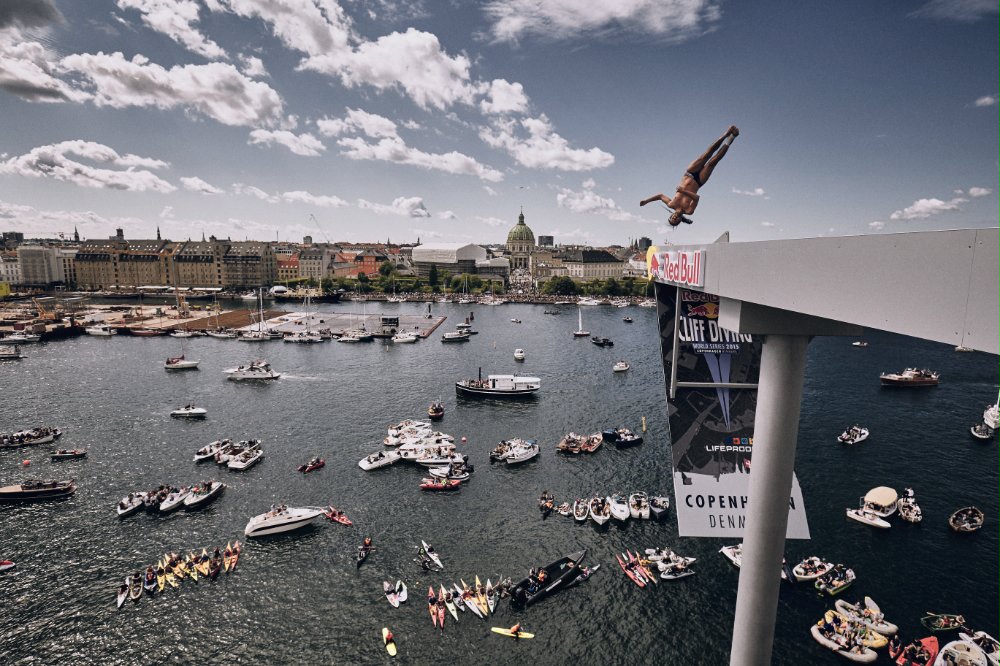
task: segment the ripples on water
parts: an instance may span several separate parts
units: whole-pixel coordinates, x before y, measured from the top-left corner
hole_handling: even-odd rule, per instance
[[[33,476],[77,477],[81,487],[74,499],[55,503],[0,508],[0,554],[19,563],[0,579],[0,651],[4,663],[385,663],[379,628],[389,625],[397,637],[402,663],[473,659],[487,663],[601,664],[624,663],[719,664],[727,661],[738,574],[717,552],[725,541],[677,538],[673,506],[666,523],[581,524],[554,514],[542,521],[535,500],[544,488],[566,501],[600,492],[644,490],[672,495],[662,376],[654,311],[643,309],[586,308],[585,327],[616,340],[609,350],[573,338],[575,309],[561,316],[542,315],[543,306],[477,307],[475,327],[482,332],[465,345],[442,345],[437,337],[469,311],[469,306],[436,306],[450,318],[433,338],[411,346],[248,344],[206,339],[83,338],[27,348],[29,359],[0,365],[3,390],[0,431],[47,423],[65,430],[61,445],[89,447],[88,460],[50,464],[43,449],[0,453],[0,480],[10,482]],[[813,540],[788,543],[790,561],[815,553],[850,564],[860,574],[855,592],[874,596],[908,638],[918,633],[921,610],[958,611],[986,630],[997,627],[997,448],[972,442],[966,430],[996,396],[996,357],[953,353],[952,348],[875,332],[867,349],[852,348],[847,339],[815,339],[810,347],[797,462]],[[121,577],[172,550],[184,551],[240,538],[247,519],[274,503],[338,505],[356,522],[352,529],[325,523],[303,533],[248,543],[236,574],[191,584],[116,611],[113,597]],[[584,547],[601,569],[589,581],[517,614],[505,602],[487,623],[466,612],[442,634],[431,627],[424,600],[427,585],[523,576],[528,568]],[[416,488],[422,471],[403,464],[367,474],[356,466],[361,456],[379,449],[388,423],[424,414],[428,402],[443,397],[448,411],[439,428],[458,437],[478,471],[457,495],[423,493]],[[187,484],[214,474],[230,485],[224,497],[202,512],[117,519],[113,506],[127,492],[166,483]],[[774,663],[841,663],[811,640],[806,630],[829,604],[803,585],[781,589]],[[877,532],[846,520],[843,511],[870,487],[883,484],[916,488],[925,522]],[[699,558],[696,577],[641,591],[620,574],[613,553],[665,544]],[[531,403],[457,402],[452,383],[481,368],[484,374],[515,371],[542,377],[543,392]],[[623,424],[638,428],[643,414],[649,419],[645,445],[623,452],[607,446],[590,457],[559,457],[553,449],[561,435]],[[218,437],[263,439],[267,457],[242,475],[190,462],[195,449]],[[487,452],[500,438],[537,437],[544,449],[539,458],[514,470],[487,463]],[[877,373],[913,365],[939,369],[944,383],[928,391],[880,390]],[[220,370],[260,355],[286,376],[270,386],[227,383]],[[950,511],[973,502],[987,511],[987,527],[972,537],[953,535],[945,525]],[[423,573],[413,559],[421,537],[434,544],[446,563],[444,575]],[[871,427],[871,439],[853,449],[836,445],[835,435],[856,420]],[[393,610],[382,596],[381,580],[404,578],[411,600]],[[181,351],[201,361],[200,371],[166,374],[161,361]],[[487,631],[520,620],[538,636],[515,644]],[[203,423],[169,419],[170,409],[194,401],[210,410]],[[354,567],[354,550],[367,533],[379,548],[359,571]],[[326,457],[327,467],[304,477],[294,469],[314,454]],[[632,371],[616,376],[610,368],[619,357],[630,360]],[[422,304],[385,307],[416,315]],[[516,346],[528,351],[524,364],[511,359]]]

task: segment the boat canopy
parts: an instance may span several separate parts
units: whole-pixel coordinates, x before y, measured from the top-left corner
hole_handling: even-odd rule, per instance
[[[865,504],[874,504],[879,506],[888,507],[894,505],[898,499],[898,495],[896,491],[889,487],[882,486],[871,489],[864,497]]]

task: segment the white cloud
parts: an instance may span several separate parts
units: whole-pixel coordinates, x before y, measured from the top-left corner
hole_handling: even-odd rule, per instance
[[[567,39],[582,36],[598,36],[625,32],[652,35],[664,40],[678,42],[704,33],[712,29],[721,16],[721,11],[717,3],[710,0],[618,0],[614,2],[603,0],[489,0],[483,10],[493,22],[490,31],[495,40],[515,42],[525,36],[530,35],[544,39]]]
[[[281,122],[283,103],[277,92],[265,83],[252,80],[227,63],[175,66],[168,69],[150,62],[145,56],[137,55],[127,61],[121,52],[109,54],[100,53],[94,54],[75,54],[63,58],[58,65],[62,71],[79,73],[89,85],[95,105],[117,108],[153,106],[162,109],[182,108],[206,116],[226,125],[259,127],[276,125]]]
[[[242,72],[247,76],[253,78],[268,78],[270,75],[260,58],[244,54],[238,56],[239,61],[242,66]]]
[[[347,113],[344,119],[336,119],[325,117],[317,121],[317,126],[321,134],[328,136],[338,136],[342,134],[360,131],[372,138],[397,137],[397,127],[395,122],[381,115],[370,113],[360,109],[346,108]]]
[[[141,220],[131,217],[105,217],[93,211],[54,210],[38,209],[31,206],[11,203],[0,200],[0,220],[15,221],[19,230],[32,235],[51,236],[54,228],[63,227],[67,236],[71,234],[74,226],[78,226],[83,237],[93,234],[99,236],[105,235],[108,231],[117,227],[127,228],[140,224]]]
[[[408,146],[400,137],[384,138],[376,143],[369,143],[359,137],[341,138],[337,143],[345,149],[340,153],[350,159],[384,161],[442,171],[453,174],[472,175],[486,181],[495,182],[503,180],[503,174],[499,171],[483,164],[471,157],[456,151],[445,153],[430,153]]]
[[[232,187],[234,194],[251,196],[266,202],[274,204],[279,202],[280,198],[277,196],[269,194],[257,187],[240,183],[234,183]]]
[[[480,138],[492,147],[505,149],[520,165],[530,168],[551,169],[567,171],[582,171],[607,167],[614,163],[614,156],[595,147],[586,150],[570,148],[568,142],[555,131],[547,117],[543,114],[537,118],[526,118],[518,120],[497,120],[492,127],[485,127],[480,130]],[[518,136],[520,127],[528,132],[528,137]]]
[[[446,210],[438,213],[436,217],[440,219],[449,220],[453,220],[458,219],[457,214],[450,210]]]
[[[868,224],[869,228],[876,231],[883,229],[885,225],[885,223],[881,221],[873,221]]]
[[[419,238],[424,237],[422,238],[440,239],[444,237],[444,234],[439,231],[419,228],[412,228],[409,230]]]
[[[373,203],[363,199],[358,200],[357,205],[359,208],[371,210],[379,214],[388,214],[411,217],[412,218],[426,218],[431,217],[431,213],[427,210],[421,197],[398,197],[389,205]]]
[[[987,188],[979,187],[970,187],[968,193],[970,197],[977,198],[987,196],[991,194],[992,190]]]
[[[251,131],[248,144],[270,146],[275,144],[284,146],[296,155],[305,156],[319,156],[321,152],[325,150],[324,144],[309,133],[305,133],[297,135],[287,130],[273,130],[256,129]]]
[[[731,191],[736,194],[753,197],[761,197],[768,198],[764,189],[760,187],[756,187],[751,190],[741,190],[734,187]]]
[[[475,216],[474,219],[487,225],[493,227],[501,227],[510,226],[511,223],[509,221],[494,217]]]
[[[130,154],[120,154],[108,146],[99,143],[79,140],[71,140],[34,148],[26,154],[9,158],[0,164],[0,174],[52,178],[85,187],[114,189],[130,191],[155,191],[165,193],[173,191],[177,188],[148,170],[170,166],[165,162]],[[84,163],[78,160],[114,167],[123,167],[118,169],[103,168]]]
[[[206,37],[195,27],[199,20],[199,4],[191,0],[117,0],[118,7],[124,10],[133,8],[142,14],[142,21],[150,28],[165,35],[193,52],[210,60],[228,57],[225,51],[214,42]]]
[[[998,13],[998,6],[995,0],[930,0],[924,5],[910,14],[913,16],[934,19],[939,19],[964,23],[972,23],[985,16]]]
[[[330,0],[214,0],[207,5],[213,12],[228,11],[245,18],[259,18],[270,26],[274,34],[288,47],[311,56],[325,56],[334,60],[349,53],[352,34],[351,20],[337,2]]]
[[[993,106],[997,104],[997,97],[991,95],[989,96],[983,96],[975,100],[974,106],[979,107],[989,107]]]
[[[487,185],[484,185],[483,188],[484,190],[488,195],[493,197],[498,196],[498,192],[493,188]]]
[[[968,200],[962,197],[956,197],[946,202],[936,198],[927,198],[919,199],[911,205],[901,210],[897,210],[890,215],[890,221],[903,220],[920,219],[925,218],[945,212],[950,211],[960,210],[960,204],[968,202]]]
[[[528,99],[524,92],[522,84],[517,82],[511,83],[503,79],[494,79],[489,85],[486,99],[480,101],[480,108],[484,114],[490,115],[512,113],[524,113],[528,106]]]
[[[597,183],[591,178],[583,182],[583,190],[577,191],[562,187],[556,197],[557,206],[571,211],[575,213],[600,214],[616,221],[642,221],[640,217],[627,212],[620,208],[611,198],[602,196],[593,191]]]
[[[214,195],[223,193],[223,190],[210,184],[198,177],[181,177],[179,180],[185,189],[207,195]]]
[[[83,102],[90,96],[85,93],[77,90],[55,76],[51,64],[59,58],[41,43],[32,40],[14,26],[4,30],[0,28],[0,89],[32,102]]]
[[[767,228],[773,228],[777,226],[775,223],[767,221],[763,221],[765,222],[761,222],[761,226]]]
[[[329,195],[315,195],[305,191],[289,191],[281,194],[281,199],[286,202],[303,203],[324,207],[333,207],[337,208],[349,206],[349,202],[335,196]]]
[[[160,212],[158,217],[161,219],[169,219],[173,218],[173,210],[174,210],[173,206],[166,205]]]

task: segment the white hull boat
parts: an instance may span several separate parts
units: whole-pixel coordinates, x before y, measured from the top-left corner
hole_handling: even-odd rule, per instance
[[[742,543],[734,545],[722,547],[719,552],[723,554],[736,568],[741,568],[742,558]],[[787,576],[784,557],[782,563],[781,580],[787,580]]]
[[[628,519],[630,515],[628,504],[626,498],[620,494],[614,494],[607,499],[610,506],[611,517],[620,521],[624,521]]]
[[[946,644],[942,647],[932,666],[990,666],[990,662],[985,652],[975,643],[961,639]]]
[[[524,350],[520,348],[514,350],[513,357],[515,360],[522,361],[526,359],[526,354]]]
[[[245,535],[250,538],[292,531],[303,528],[312,523],[319,517],[323,515],[323,510],[314,508],[298,508],[291,507],[261,514],[250,519],[244,530]]]
[[[182,370],[197,369],[200,361],[194,360],[187,360],[182,356],[180,357],[170,358],[165,361],[164,368],[167,370]]]
[[[415,462],[423,466],[430,467],[435,467],[457,463],[463,463],[465,458],[460,454],[457,453],[446,456],[440,456],[422,457],[415,459]]]
[[[207,414],[207,409],[191,406],[190,406],[188,407],[179,408],[170,412],[170,416],[181,418],[205,418]]]
[[[264,456],[264,451],[259,448],[244,452],[239,456],[228,461],[227,464],[228,469],[239,471],[243,471],[250,468],[261,460]]]
[[[621,373],[626,372],[630,369],[630,365],[625,361],[619,361],[614,364],[613,368],[613,372],[617,373]]]
[[[195,454],[193,460],[195,462],[200,462],[204,460],[208,460],[214,458],[217,453],[226,453],[232,448],[233,442],[228,439],[214,441],[198,450]]]
[[[538,445],[532,440],[528,440],[526,443],[513,447],[504,459],[508,465],[519,464],[530,460],[538,455],[540,450]]]
[[[792,571],[797,581],[811,581],[816,579],[829,572],[834,566],[832,563],[823,561],[820,557],[812,556],[805,559],[794,567]]]
[[[117,335],[117,330],[107,325],[99,325],[97,326],[86,327],[85,331],[89,336],[104,337],[108,337]]]
[[[611,505],[607,498],[599,498],[595,497],[590,502],[590,518],[599,525],[605,524],[611,518]]]
[[[864,509],[847,509],[846,514],[848,518],[867,525],[884,529],[887,529],[891,527],[890,523],[880,517],[872,511]]]
[[[844,600],[838,599],[835,603],[835,609],[855,622],[860,622],[865,626],[885,636],[890,636],[898,632],[898,626],[885,620],[878,605],[867,595],[864,599],[864,607],[850,603]]]
[[[649,519],[650,515],[650,508],[648,499],[648,495],[644,492],[637,492],[631,494],[629,498],[629,506],[630,516],[634,519]]]
[[[577,499],[574,503],[572,512],[575,520],[581,522],[586,521],[589,516],[590,509],[588,501],[581,499]]]
[[[189,488],[183,488],[178,491],[169,493],[159,505],[158,509],[160,513],[168,513],[180,508],[190,493]]]
[[[838,438],[838,441],[842,443],[851,445],[865,441],[869,435],[869,429],[861,426],[854,426],[844,431]]]
[[[143,492],[132,493],[132,498],[127,496],[122,499],[117,507],[117,514],[121,519],[144,509],[145,505],[145,501],[147,494]]]
[[[252,362],[250,365],[227,369],[222,372],[227,375],[229,380],[236,381],[264,381],[275,380],[281,377],[281,373],[273,371],[268,363],[264,362]]]
[[[407,333],[398,333],[392,337],[391,340],[394,344],[412,344],[418,342],[418,337],[415,335]]]
[[[400,460],[400,454],[396,451],[381,451],[363,458],[358,464],[360,468],[366,471],[370,471],[379,468],[388,466]]]
[[[212,481],[206,489],[199,488],[197,492],[192,490],[184,500],[184,509],[189,510],[198,509],[210,503],[219,497],[225,491],[226,487],[224,483],[217,481]]]
[[[1000,666],[1000,643],[990,635],[983,631],[977,631],[970,635],[965,632],[959,632],[959,638],[964,640],[973,642],[981,648],[985,654],[990,665],[993,666]]]

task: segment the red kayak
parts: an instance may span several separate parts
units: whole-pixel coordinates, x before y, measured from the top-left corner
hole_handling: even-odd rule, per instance
[[[315,459],[304,465],[299,466],[296,470],[303,473],[307,473],[323,467],[325,466],[325,460],[321,459]]]
[[[620,566],[625,574],[637,585],[641,588],[645,588],[645,582],[638,577],[628,568],[620,555],[616,554],[616,558]]]
[[[438,615],[436,606],[437,604],[437,596],[435,595],[433,587],[429,587],[428,598],[427,596],[429,612],[432,618],[432,622],[436,628],[438,625]]]
[[[8,560],[0,560],[0,571],[4,571],[8,569],[13,568],[16,564],[12,561]]]
[[[461,484],[460,481],[452,479],[439,479],[423,478],[420,488],[424,490],[445,491],[454,490],[458,490]]]
[[[325,516],[332,521],[339,523],[346,526],[351,526],[353,523],[344,513],[339,511],[330,505],[327,510],[323,512]]]
[[[890,656],[900,666],[926,666],[932,664],[939,651],[939,643],[937,638],[933,636],[929,636],[921,639],[895,653],[890,648]],[[916,650],[916,644],[919,644],[920,650]]]

